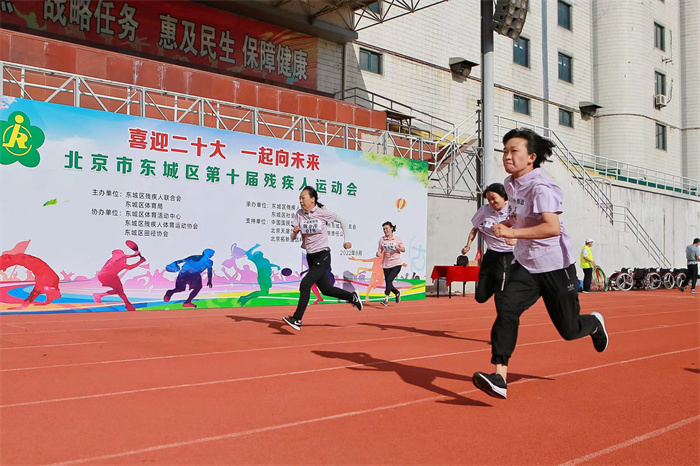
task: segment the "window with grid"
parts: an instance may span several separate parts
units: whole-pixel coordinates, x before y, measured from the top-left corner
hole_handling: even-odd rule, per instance
[[[666,95],[666,77],[663,73],[657,72],[655,72],[655,94],[661,94]]]
[[[654,23],[654,47],[663,51],[665,51],[665,28],[657,23]]]
[[[656,126],[656,149],[667,150],[667,126],[657,123]]]
[[[529,68],[529,39],[520,37],[513,41],[513,61],[518,64]]]
[[[559,109],[559,123],[560,125],[569,127],[573,128],[573,112],[562,109]]]
[[[567,3],[562,1],[558,1],[558,25],[567,29],[572,30],[572,9],[571,5]]]
[[[365,49],[360,49],[360,68],[364,70],[379,74],[383,73],[382,72],[382,54]]]
[[[514,104],[513,106],[514,112],[523,114],[530,115],[530,99],[518,95],[514,95]]]
[[[558,53],[558,75],[559,79],[570,83],[573,81],[572,64],[572,57],[562,53]]]

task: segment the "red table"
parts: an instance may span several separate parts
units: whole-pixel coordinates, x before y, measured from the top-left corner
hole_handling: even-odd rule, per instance
[[[439,280],[439,278],[445,278],[445,282],[448,287],[449,292],[449,296],[451,299],[451,283],[455,281],[459,282],[463,282],[463,295],[464,297],[466,282],[471,281],[477,282],[479,273],[480,267],[476,266],[434,266],[431,276],[432,280]],[[439,299],[439,284],[438,282],[437,291],[437,296]]]

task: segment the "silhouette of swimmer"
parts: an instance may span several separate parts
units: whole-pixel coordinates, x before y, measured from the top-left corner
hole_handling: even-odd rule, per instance
[[[243,306],[251,299],[261,296],[267,296],[272,285],[272,267],[276,267],[277,269],[281,269],[280,265],[273,264],[265,257],[261,251],[252,252],[257,248],[260,247],[260,244],[256,244],[245,253],[249,260],[254,263],[257,269],[257,280],[260,290],[248,294],[239,298],[239,303]]]
[[[146,260],[139,251],[131,255],[127,255],[121,250],[112,250],[112,256],[97,274],[97,277],[103,286],[113,289],[106,292],[93,294],[94,302],[101,303],[104,296],[116,294],[124,301],[127,311],[135,311],[135,307],[128,299],[124,291],[123,285],[118,274],[125,270],[130,270],[137,267]],[[127,263],[127,259],[138,256],[139,260],[135,263],[131,264]]]
[[[169,265],[178,268],[184,263],[179,271],[175,284],[175,288],[167,291],[163,299],[168,303],[174,293],[181,292],[188,286],[191,291],[187,299],[181,306],[195,308],[197,307],[192,301],[203,287],[201,273],[206,270],[208,279],[207,286],[212,288],[212,274],[213,262],[210,258],[214,255],[215,251],[211,249],[205,249],[201,255],[193,255],[181,260],[176,261]]]
[[[35,286],[27,297],[20,306],[10,309],[23,309],[30,305],[41,294],[46,294],[46,302],[36,304],[47,305],[54,300],[60,298],[61,294],[59,288],[59,277],[45,262],[36,257],[22,253],[15,254],[5,254],[0,257],[0,271],[4,271],[11,266],[20,266],[25,268],[34,275]]]

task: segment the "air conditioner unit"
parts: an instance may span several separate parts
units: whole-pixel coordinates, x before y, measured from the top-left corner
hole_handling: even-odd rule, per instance
[[[657,94],[654,96],[654,100],[655,106],[660,108],[663,107],[667,106],[668,101],[668,97],[666,95],[662,94]]]

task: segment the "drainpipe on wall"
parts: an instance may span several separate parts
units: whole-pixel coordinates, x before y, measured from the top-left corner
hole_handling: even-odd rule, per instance
[[[547,0],[542,0],[542,55],[543,77],[543,98],[544,102],[543,115],[543,125],[545,128],[549,128],[549,93],[548,70],[547,23]]]

